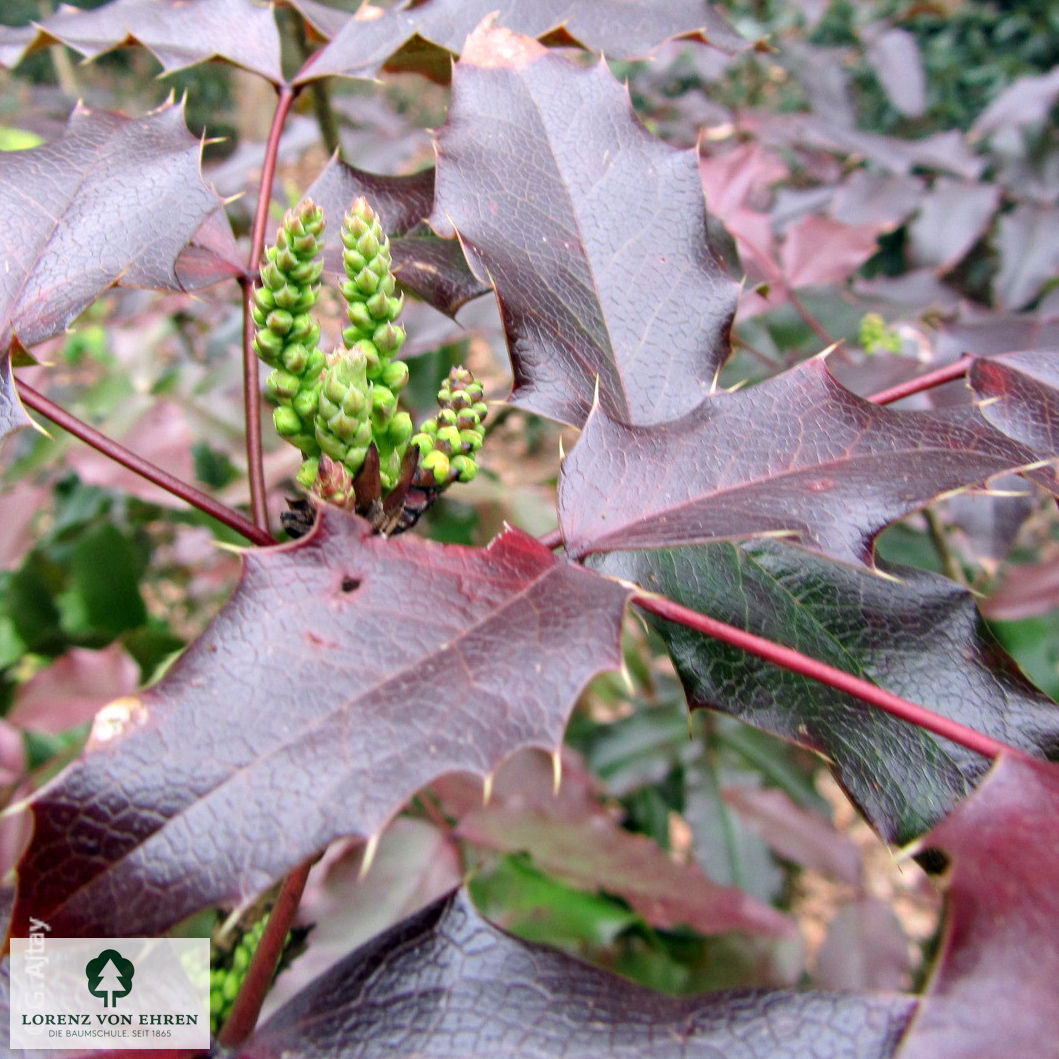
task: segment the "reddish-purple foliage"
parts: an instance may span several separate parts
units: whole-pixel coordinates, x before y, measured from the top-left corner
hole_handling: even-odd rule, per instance
[[[295,93],[331,75],[368,78],[390,68],[452,82],[451,111],[436,135],[437,169],[391,178],[332,160],[309,190],[334,219],[355,194],[370,194],[392,233],[401,282],[448,314],[488,289],[499,303],[515,380],[509,403],[584,429],[560,470],[560,557],[512,527],[483,549],[373,536],[365,522],[329,509],[304,541],[247,553],[241,583],[213,623],[153,688],[117,701],[82,755],[33,798],[34,835],[21,862],[11,930],[43,917],[60,933],[116,936],[167,929],[203,907],[250,899],[343,835],[375,840],[415,792],[457,771],[485,780],[522,747],[558,753],[565,725],[587,680],[621,665],[620,626],[629,599],[651,591],[876,684],[1029,755],[1057,756],[1059,710],[1026,681],[981,625],[971,593],[951,580],[874,563],[874,537],[894,520],[1007,472],[1054,489],[1058,409],[1054,316],[1005,317],[957,308],[951,276],[977,241],[991,239],[999,261],[991,292],[997,309],[1022,309],[1042,295],[1055,264],[1052,204],[1022,201],[998,217],[1012,180],[988,182],[972,143],[954,132],[906,142],[856,130],[845,113],[729,115],[749,143],[725,155],[674,149],[648,131],[604,62],[589,67],[549,50],[558,44],[637,58],[671,37],[714,44],[730,55],[746,46],[707,3],[511,3],[478,25],[497,5],[430,0],[350,16],[308,0],[292,4],[324,44],[288,79],[272,15],[249,0],[115,1],[89,13],[65,8],[36,27],[0,31],[0,62],[57,40],[91,58],[130,40],[152,50],[167,71],[217,57],[280,88],[255,234],[262,234],[282,129]],[[1054,985],[1057,766],[1006,758],[977,792],[987,764],[965,748],[874,711],[852,696],[669,622],[657,623],[692,707],[723,711],[819,753],[877,831],[896,841],[923,835],[953,859],[949,933],[929,994],[754,991],[671,999],[501,932],[456,893],[378,935],[310,984],[247,1040],[251,1025],[225,1039],[244,1055],[480,1054],[635,1055],[969,1054],[1003,1024],[980,1014],[992,1002],[1020,1027],[1022,1053],[1053,1048],[1048,1002]],[[66,131],[41,147],[0,157],[0,215],[10,248],[0,284],[0,438],[25,426],[11,360],[59,333],[113,285],[186,292],[253,275],[257,261],[243,261],[177,104],[140,117],[75,107]],[[504,805],[465,814],[458,833],[486,849],[533,849],[554,874],[622,896],[652,927],[785,934],[786,918],[731,887],[718,885],[593,809],[553,824],[545,808]],[[899,305],[917,283],[952,314],[930,366],[970,351],[968,385],[896,411],[859,396],[922,374],[923,328],[876,338],[889,353],[780,365],[758,349],[771,377],[732,394],[719,387],[742,283],[742,319],[787,303],[818,337],[828,334],[801,294],[824,283]],[[897,110],[922,114],[925,90],[914,43],[904,30],[878,26],[868,51]],[[906,224],[912,282],[851,279],[883,234]],[[1054,77],[999,98],[977,129],[988,136],[1016,100],[1054,101]],[[780,149],[802,159],[803,196],[781,187],[792,173]],[[702,188],[729,237],[711,244]],[[248,522],[215,504],[209,511],[244,532]],[[260,475],[260,449],[250,436],[250,473]],[[835,165],[849,151],[874,168]]]

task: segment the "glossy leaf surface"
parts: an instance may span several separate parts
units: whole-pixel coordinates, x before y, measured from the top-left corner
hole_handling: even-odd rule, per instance
[[[745,547],[721,544],[653,552],[614,553],[593,562],[605,572],[631,580],[687,606],[865,678],[909,700],[1030,752],[1059,756],[1059,708],[1029,684],[983,628],[970,593],[942,577],[909,570],[894,570],[895,580],[818,558],[788,545],[761,541]],[[890,841],[907,842],[931,827],[969,791],[988,765],[981,757],[831,689],[680,626],[651,619],[667,642],[692,706],[719,710],[820,752],[868,820]]]
[[[940,958],[906,1042],[899,1051],[900,1059],[924,1059],[994,1055],[1046,1055],[1055,1050],[1055,984],[1059,971],[1059,947],[1056,943],[1059,903],[1055,882],[1059,875],[1059,767],[1003,759],[975,796],[965,802],[923,841],[943,849],[953,861],[947,879],[949,909]]]
[[[384,176],[359,170],[336,158],[331,160],[304,195],[322,207],[331,229],[330,238],[325,237],[325,268],[335,274],[342,274],[341,248],[338,233],[342,218],[357,196],[366,196],[380,216],[385,229],[390,236],[395,273],[403,286],[450,316],[468,301],[489,291],[472,275],[456,239],[440,239],[424,233],[408,234],[423,223],[433,210],[435,173],[431,168],[408,176]]]
[[[0,354],[0,443],[7,436],[29,424],[30,420],[23,409],[15,388],[11,371],[10,357],[6,351]]]
[[[52,40],[63,42],[89,60],[133,40],[150,49],[167,74],[215,57],[258,73],[279,85],[283,80],[280,64],[280,38],[271,10],[248,0],[113,0],[89,11],[66,5],[36,24],[36,30],[0,28],[0,55],[5,65],[14,65],[31,49]]]
[[[643,0],[634,4],[613,0],[508,0],[500,5],[493,0],[431,0],[425,3],[402,3],[381,14],[368,10],[342,24],[332,16],[319,17],[316,4],[306,7],[306,14],[316,25],[335,34],[325,49],[312,58],[296,80],[303,81],[331,75],[374,77],[383,68],[411,70],[445,83],[448,79],[452,57],[459,55],[469,34],[488,16],[498,11],[498,23],[519,33],[551,43],[578,46],[599,51],[616,60],[643,57],[666,39],[681,37],[704,40],[732,53],[748,45],[708,3],[698,0]]]
[[[529,39],[497,29],[481,29],[471,39],[455,72],[449,120],[439,133],[434,227],[443,235],[457,231],[474,273],[496,289],[516,378],[511,401],[533,411],[578,426],[586,420],[598,384],[599,402],[614,418],[639,423],[666,421],[692,409],[706,394],[728,351],[728,334],[737,288],[708,250],[705,213],[695,151],[676,151],[650,135],[633,115],[627,92],[602,65],[580,69]]]
[[[567,550],[576,556],[617,549],[673,546],[716,539],[762,535],[785,536],[844,561],[870,562],[873,537],[890,522],[955,489],[980,484],[992,476],[1033,461],[1031,452],[995,431],[972,410],[956,409],[937,412],[893,411],[857,397],[837,383],[818,357],[753,387],[713,397],[676,422],[638,428],[615,421],[601,409],[594,413],[562,469],[559,502],[560,519]]]
[[[73,935],[157,932],[209,903],[251,896],[339,835],[375,836],[416,790],[449,771],[487,775],[523,745],[557,749],[574,699],[591,675],[619,664],[618,633],[627,592],[615,583],[559,561],[529,537],[510,529],[483,550],[438,545],[409,536],[391,540],[371,536],[367,522],[330,511],[322,514],[317,532],[297,544],[248,553],[241,585],[207,631],[151,690],[102,711],[89,752],[34,800],[35,838],[21,866],[14,930],[23,930],[30,913]]]
[[[170,105],[139,118],[77,107],[61,139],[34,149],[0,155],[0,225],[6,234],[5,268],[0,279],[0,350],[16,340],[27,347],[60,333],[87,306],[112,284],[170,290],[183,289],[174,263],[221,202],[199,174],[200,142],[186,129],[182,106]]]
[[[238,1052],[240,1059],[274,1059],[295,1052],[306,1059],[394,1054],[426,1056],[656,1057],[725,1056],[734,1059],[798,1059],[815,1053],[877,1059],[890,1056],[915,1002],[904,996],[748,991],[679,998],[656,993],[551,950],[510,937],[482,918],[463,893],[457,893],[399,924],[355,952],[278,1012]]]
[[[1028,351],[1004,354],[989,358],[977,358],[971,366],[968,381],[979,400],[981,413],[997,429],[1026,445],[1040,459],[1059,458],[1059,354],[1054,352]],[[1059,491],[1059,481],[1053,464],[1030,473],[1031,478],[1054,492]]]

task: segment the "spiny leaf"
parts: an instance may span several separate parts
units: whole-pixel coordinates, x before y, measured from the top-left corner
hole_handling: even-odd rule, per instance
[[[627,92],[602,64],[586,70],[554,55],[530,39],[497,29],[482,28],[471,38],[455,73],[449,120],[439,134],[434,227],[443,235],[456,230],[475,274],[495,288],[508,337],[516,383],[511,400],[538,413],[578,425],[586,420],[598,382],[600,404],[612,417],[631,422],[655,424],[693,409],[708,393],[716,372],[728,354],[728,333],[738,289],[708,250],[704,205],[695,152],[674,150],[648,134],[633,113]]]
[[[675,546],[721,538],[782,534],[841,560],[870,563],[873,537],[887,524],[950,491],[983,483],[990,477],[1034,462],[1035,454],[994,430],[971,408],[932,412],[896,411],[870,403],[840,386],[817,357],[749,389],[716,395],[679,420],[651,427],[630,426],[615,421],[600,408],[591,416],[575,448],[562,465],[559,499],[560,519],[567,550],[575,556],[617,549]]]
[[[199,171],[200,143],[186,130],[182,105],[168,105],[139,118],[77,106],[61,139],[35,149],[0,154],[0,225],[6,236],[5,267],[0,278],[0,350],[10,346],[14,337],[27,347],[60,333],[85,308],[112,284],[181,291],[175,264],[182,251],[221,204],[217,195],[204,184]]]
[[[277,1012],[238,1052],[239,1059],[274,1059],[294,1053],[306,1059],[381,1055],[595,1057],[671,1059],[692,1056],[750,1059],[799,1059],[811,1055],[855,1056],[859,1059],[890,1057],[916,1002],[904,996],[751,991],[723,992],[696,997],[673,997],[657,993],[549,949],[513,938],[483,919],[461,891],[407,919],[351,954]]]
[[[11,373],[10,355],[5,351],[0,354],[0,443],[7,436],[30,424],[30,420],[23,409],[17,393]]]
[[[1042,459],[1059,457],[1059,352],[1027,351],[977,359],[970,365],[969,383],[979,400],[981,413],[994,427],[1025,445]],[[1033,471],[1027,476],[1059,496],[1059,479],[1054,465]]]
[[[16,65],[25,54],[52,41],[60,41],[90,60],[133,40],[151,50],[167,74],[216,57],[259,74],[279,85],[284,82],[280,62],[280,37],[271,10],[250,0],[114,0],[93,10],[83,10],[63,4],[56,13],[40,21],[31,35],[24,27],[14,31],[5,27],[0,32],[0,53],[5,65]]]
[[[384,229],[390,236],[404,234],[424,221],[431,213],[434,201],[434,169],[426,169],[411,175],[389,176],[363,171],[334,156],[303,195],[321,207],[326,217],[337,218],[344,216],[357,197],[364,197],[370,202]]]
[[[342,23],[339,18],[321,14],[318,4],[293,2],[320,31],[334,34],[331,42],[308,62],[296,79],[297,83],[332,75],[373,78],[383,69],[414,71],[446,84],[449,79],[452,56],[459,55],[469,34],[488,16],[498,11],[501,25],[553,45],[571,45],[604,52],[610,59],[642,58],[661,43],[676,37],[704,41],[732,54],[749,46],[710,5],[699,0],[641,0],[634,4],[615,0],[505,0],[432,0],[426,3],[402,3],[383,12],[369,7]]]
[[[953,861],[947,878],[948,912],[941,954],[927,992],[899,1052],[901,1059],[1003,1055],[1042,1056],[1055,1053],[1055,985],[1059,972],[1059,947],[1056,943],[1059,908],[1059,767],[1002,758],[980,789],[924,840],[924,845],[942,848]]]
[[[744,547],[720,544],[647,552],[612,553],[592,562],[606,573],[634,581],[687,606],[868,679],[901,696],[1028,752],[1059,756],[1059,707],[1030,685],[983,628],[970,593],[943,577],[905,569],[893,569],[894,581],[774,542],[755,542]],[[988,762],[969,751],[873,709],[855,699],[673,623],[653,620],[672,654],[692,706],[719,710],[820,752],[867,819],[890,841],[908,842],[941,819],[983,774]]]
[[[395,273],[402,286],[452,317],[463,304],[489,291],[472,274],[456,239],[439,239],[431,234],[407,234],[423,224],[433,210],[435,170],[427,169],[409,176],[385,176],[360,170],[334,157],[304,195],[321,206],[328,217],[342,217],[357,197],[363,195],[371,202],[390,237]],[[342,274],[341,248],[334,242],[325,252],[325,268],[332,273]]]
[[[15,930],[23,930],[31,914],[72,935],[152,933],[206,905],[250,896],[341,834],[375,836],[415,791],[450,770],[486,775],[522,745],[557,749],[575,696],[594,673],[620,664],[619,631],[627,591],[615,583],[558,560],[531,538],[509,529],[485,549],[442,546],[409,536],[390,540],[372,536],[366,521],[324,509],[315,532],[296,545],[247,553],[242,583],[216,620],[157,686],[100,714],[117,716],[120,736],[99,725],[93,748],[34,800],[35,835],[21,867]]]

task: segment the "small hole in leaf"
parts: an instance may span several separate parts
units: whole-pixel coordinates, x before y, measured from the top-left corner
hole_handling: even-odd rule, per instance
[[[341,589],[343,593],[347,593],[352,592],[359,588],[362,580],[348,576],[347,576],[343,578],[341,585]]]

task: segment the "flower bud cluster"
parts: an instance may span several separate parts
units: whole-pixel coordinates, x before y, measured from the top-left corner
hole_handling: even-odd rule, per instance
[[[398,358],[406,333],[398,323],[404,297],[397,291],[389,240],[369,203],[358,197],[344,220],[341,233],[345,279],[341,286],[350,325],[343,330],[343,346],[326,355],[318,348],[319,330],[310,314],[317,300],[322,266],[323,211],[308,199],[287,213],[274,246],[268,247],[252,311],[257,330],[253,348],[273,369],[266,381],[267,394],[277,406],[273,418],[278,432],[299,448],[305,458],[297,480],[321,499],[369,515],[387,495],[386,511],[399,510],[411,485],[438,491],[455,481],[470,481],[476,474],[475,454],[483,443],[486,408],[481,384],[464,368],[454,368],[440,390],[438,415],[415,430],[409,414],[399,408],[400,395],[408,380],[408,365]],[[414,472],[410,448],[418,449],[418,466]],[[366,495],[358,501],[354,487],[360,490]]]
[[[420,455],[415,485],[444,488],[455,481],[470,482],[478,472],[475,457],[484,440],[483,422],[487,411],[482,384],[464,367],[454,367],[438,392],[439,414],[424,422],[411,442],[419,449]]]
[[[255,923],[240,939],[223,964],[211,966],[210,975],[210,1013],[211,1031],[214,1036],[218,1033],[231,1011],[264,931],[268,917],[264,916]]]
[[[319,329],[310,314],[317,300],[323,264],[321,253],[324,222],[322,210],[308,199],[288,212],[277,234],[276,244],[267,248],[260,272],[261,285],[255,289],[252,316],[257,327],[254,350],[272,369],[266,380],[266,391],[275,404],[274,421],[277,431],[308,456],[315,456],[320,451],[315,438],[314,420],[319,376],[324,366],[324,354],[318,349]]]

